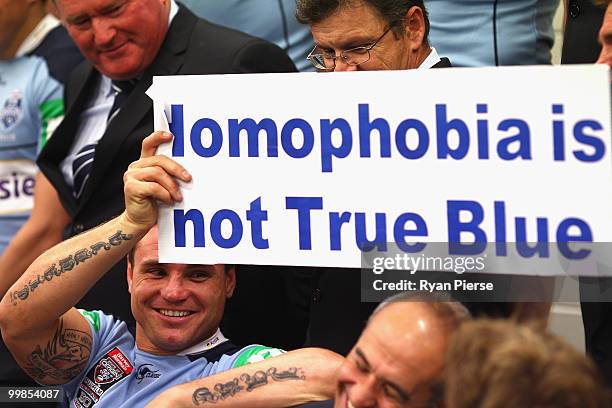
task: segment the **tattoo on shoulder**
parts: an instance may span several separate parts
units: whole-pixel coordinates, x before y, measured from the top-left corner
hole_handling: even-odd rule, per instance
[[[259,370],[252,374],[244,373],[230,381],[225,383],[218,383],[211,390],[206,387],[199,388],[195,390],[192,396],[194,405],[213,404],[234,396],[244,391],[249,392],[273,382],[288,381],[293,380],[302,381],[306,379],[302,368],[292,367],[284,371],[278,371],[277,367],[272,367],[265,371]]]
[[[60,319],[59,324],[52,338],[49,340],[44,348],[39,345],[28,355],[25,369],[31,377],[43,383],[64,383],[69,381],[79,375],[86,366],[91,351],[92,339],[91,335],[85,332],[63,327],[63,319]]]
[[[112,247],[119,246],[124,242],[132,239],[133,235],[129,234],[125,234],[120,230],[108,238],[108,242],[99,242],[92,245],[88,248],[79,249],[74,254],[59,260],[48,268],[43,274],[39,274],[36,278],[32,279],[21,289],[9,292],[9,299],[15,306],[19,300],[24,301],[41,285],[52,280],[52,279],[72,270],[78,265],[99,254],[102,250],[109,251]]]

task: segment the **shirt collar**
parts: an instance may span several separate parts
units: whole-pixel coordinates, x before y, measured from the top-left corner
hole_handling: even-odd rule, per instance
[[[179,8],[175,0],[171,0],[170,7],[170,11],[168,25],[170,25],[173,20],[178,12]]]
[[[35,50],[42,42],[48,33],[55,28],[60,25],[60,21],[51,14],[47,14],[30,33],[22,43],[16,53],[15,58],[23,56]]]
[[[441,61],[441,60],[435,48],[431,46],[429,55],[427,57],[420,65],[417,69],[429,69],[431,68],[439,62]]]
[[[229,340],[221,333],[220,329],[217,329],[214,335],[207,339],[176,354],[182,356],[203,352],[213,348]]]

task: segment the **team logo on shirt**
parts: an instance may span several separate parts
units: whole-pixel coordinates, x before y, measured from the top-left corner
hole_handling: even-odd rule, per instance
[[[160,377],[162,373],[159,373],[159,370],[155,370],[155,366],[152,364],[146,363],[148,364],[142,364],[138,367],[136,377],[139,385],[145,378],[151,378],[156,379]]]
[[[14,90],[4,103],[1,111],[0,109],[0,127],[2,131],[7,131],[14,127],[21,119],[23,115],[22,98],[21,91],[17,90]]]
[[[119,367],[109,358],[104,358],[96,365],[94,373],[94,379],[97,384],[105,384],[115,382],[123,376],[123,373]]]
[[[74,401],[75,408],[89,408],[95,405],[107,390],[115,384],[132,373],[133,369],[133,365],[123,353],[118,348],[114,348],[98,360],[89,371],[79,386]]]

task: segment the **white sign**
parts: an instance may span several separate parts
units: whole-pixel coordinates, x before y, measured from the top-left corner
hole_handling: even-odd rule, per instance
[[[184,203],[160,211],[160,261],[165,262],[360,267],[363,247],[381,252],[391,248],[418,254],[432,242],[452,242],[449,253],[477,255],[484,251],[479,243],[493,243],[496,256],[514,255],[531,260],[550,258],[549,246],[568,259],[585,259],[590,251],[568,242],[612,242],[612,180],[609,70],[603,66],[523,67],[362,72],[327,74],[309,73],[156,77],[149,92],[155,103],[157,129],[163,129],[163,110],[176,139],[164,150],[193,174],[193,182],[184,188]],[[548,243],[552,245],[507,245],[516,242]]]

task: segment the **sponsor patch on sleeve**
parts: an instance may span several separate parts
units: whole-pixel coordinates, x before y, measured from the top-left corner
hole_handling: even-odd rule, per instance
[[[100,399],[107,390],[120,381],[130,375],[133,370],[133,365],[125,355],[119,349],[115,347],[96,362],[87,373],[83,380],[79,386],[74,401],[75,408],[89,408],[94,406]]]
[[[240,367],[246,365],[269,359],[270,358],[278,356],[285,353],[285,351],[277,348],[273,348],[262,346],[253,346],[241,352],[234,362],[232,368]]]

